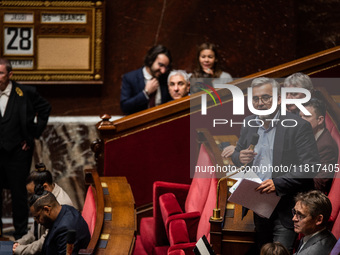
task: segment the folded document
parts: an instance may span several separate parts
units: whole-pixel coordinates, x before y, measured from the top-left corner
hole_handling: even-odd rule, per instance
[[[228,200],[231,202],[239,204],[251,210],[260,216],[267,218],[269,218],[273,212],[278,203],[280,198],[275,192],[267,193],[261,193],[260,191],[256,191],[256,188],[260,185],[259,182],[247,179],[242,179],[239,183],[237,187],[230,196]]]

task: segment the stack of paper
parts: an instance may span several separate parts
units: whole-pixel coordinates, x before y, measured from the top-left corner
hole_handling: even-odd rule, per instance
[[[260,216],[267,218],[269,218],[273,212],[278,203],[280,198],[275,192],[267,193],[261,193],[260,191],[256,191],[256,189],[260,184],[258,180],[246,179],[245,178],[236,183],[238,187],[234,188],[232,193],[228,200],[231,202],[239,204],[251,210]]]

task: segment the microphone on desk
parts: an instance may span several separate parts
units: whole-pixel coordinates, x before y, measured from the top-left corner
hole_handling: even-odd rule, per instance
[[[76,238],[76,231],[74,230],[69,230],[67,234],[67,240],[66,255],[71,255],[73,251],[74,245]]]
[[[220,220],[223,218],[220,216],[219,199],[220,187],[220,183],[221,181],[230,177],[241,171],[245,168],[247,164],[245,164],[242,166],[233,173],[224,177],[220,178],[217,185],[217,190],[216,203],[216,207],[217,208],[213,209],[213,216],[210,218],[213,220]],[[250,150],[254,151],[256,145],[257,145],[259,138],[259,137],[258,133],[254,133],[252,137],[249,149]]]

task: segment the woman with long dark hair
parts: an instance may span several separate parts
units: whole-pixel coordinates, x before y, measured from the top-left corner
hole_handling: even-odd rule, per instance
[[[197,68],[194,72],[193,74],[193,78],[220,78],[224,80],[222,81],[228,82],[232,81],[232,78],[230,74],[221,70],[219,63],[219,58],[217,50],[215,45],[211,43],[203,43],[198,47],[197,60]]]

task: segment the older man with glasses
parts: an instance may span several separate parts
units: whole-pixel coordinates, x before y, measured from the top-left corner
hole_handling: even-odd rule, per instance
[[[291,216],[291,209],[294,205],[294,197],[299,192],[307,191],[313,187],[313,174],[306,174],[306,169],[311,166],[319,162],[319,158],[317,148],[311,126],[307,121],[303,120],[298,116],[289,112],[285,115],[282,115],[279,110],[281,105],[280,86],[274,79],[263,77],[252,80],[252,95],[253,107],[257,110],[268,110],[276,106],[274,112],[270,114],[266,114],[252,115],[245,118],[244,125],[241,129],[240,137],[232,157],[234,164],[238,166],[249,165],[256,171],[262,182],[257,189],[258,192],[265,193],[274,193],[281,198],[269,220],[254,213],[254,220],[256,235],[256,243],[259,251],[263,244],[275,241],[281,243],[288,249],[292,251],[296,235],[293,229],[294,225]],[[259,134],[259,140],[253,151],[250,147],[251,142],[254,134]],[[283,126],[282,122],[289,122],[290,120],[296,124],[289,126]],[[283,169],[283,167],[289,171],[264,171],[267,169]],[[273,94],[274,88],[277,89],[278,94]],[[247,210],[244,210],[244,216]],[[275,119],[279,121],[271,121]]]

